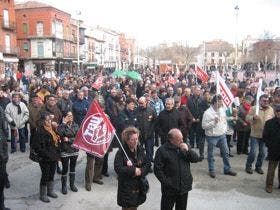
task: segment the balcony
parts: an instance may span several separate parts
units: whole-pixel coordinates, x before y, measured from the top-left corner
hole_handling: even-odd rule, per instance
[[[11,47],[9,48],[3,45],[0,45],[0,52],[4,53],[2,54],[11,55],[18,55],[19,53],[19,48],[17,47]]]
[[[13,21],[5,21],[3,18],[1,21],[1,25],[3,29],[8,30],[14,31],[16,28],[16,23]]]

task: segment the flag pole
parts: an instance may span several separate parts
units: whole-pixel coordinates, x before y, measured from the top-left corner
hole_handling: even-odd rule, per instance
[[[119,144],[125,155],[128,161],[129,160],[130,160],[125,150],[124,149],[122,144],[118,136],[117,135],[115,131],[114,134],[114,135],[117,139]],[[97,105],[97,109],[100,113],[103,112],[105,114],[103,110],[99,107]]]
[[[130,160],[125,150],[124,149],[122,144],[117,134],[115,132],[114,134],[117,139],[119,144],[125,155],[128,161],[129,160]]]

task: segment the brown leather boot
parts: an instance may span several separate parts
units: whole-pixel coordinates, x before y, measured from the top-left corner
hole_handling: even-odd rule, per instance
[[[266,192],[268,193],[272,193],[272,185],[268,185],[267,187],[266,185]]]

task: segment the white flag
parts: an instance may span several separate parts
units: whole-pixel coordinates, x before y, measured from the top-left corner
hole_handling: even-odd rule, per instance
[[[216,73],[217,79],[217,94],[221,95],[223,100],[223,105],[227,108],[231,107],[230,106],[234,101],[234,97],[230,90],[226,84],[224,80],[217,71]]]
[[[259,113],[259,99],[262,94],[263,96],[262,87],[262,79],[259,79],[258,88],[256,100],[256,115],[260,114]]]

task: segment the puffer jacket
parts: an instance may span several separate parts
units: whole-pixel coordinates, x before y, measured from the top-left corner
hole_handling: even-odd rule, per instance
[[[150,167],[150,163],[147,159],[144,150],[141,146],[137,146],[137,150],[135,154],[130,150],[126,144],[124,144],[124,148],[129,158],[133,164],[133,166],[127,166],[127,160],[124,152],[120,149],[116,154],[114,162],[114,169],[118,176],[118,186],[117,201],[118,205],[127,208],[132,207],[136,207],[143,203],[146,199],[146,194],[141,193],[140,186],[140,178],[145,177],[148,173]],[[140,168],[143,174],[139,177],[134,176],[136,167]]]
[[[190,163],[194,163],[198,162],[199,158],[197,154],[193,150],[183,151],[168,141],[162,145],[157,151],[155,156],[154,165],[154,172],[157,178],[161,183],[162,192],[170,195],[179,194],[184,194],[191,190],[192,188],[193,177],[192,176],[190,167]]]
[[[8,123],[12,123],[10,122],[14,121],[16,125],[16,127],[11,126],[11,128],[15,128],[19,129],[24,128],[26,122],[28,121],[29,117],[29,113],[28,109],[24,103],[22,102],[19,103],[19,105],[21,109],[21,113],[19,115],[18,112],[18,107],[11,102],[11,103],[8,104],[5,110],[5,115],[8,122]]]
[[[71,147],[75,139],[77,133],[79,129],[79,126],[74,122],[70,125],[68,125],[64,123],[60,124],[57,130],[59,135],[60,135],[61,139],[60,146],[59,144],[61,154],[66,153],[74,153],[78,152],[78,149]],[[68,142],[64,141],[64,137],[68,137]]]

